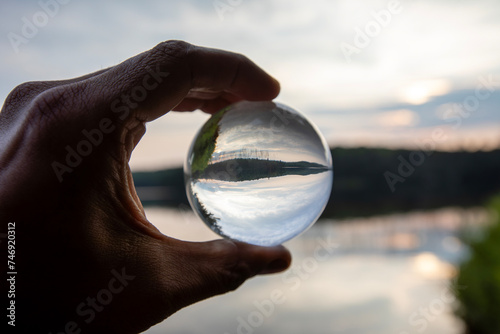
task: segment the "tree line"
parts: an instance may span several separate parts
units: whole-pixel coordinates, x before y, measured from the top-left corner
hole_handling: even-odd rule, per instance
[[[333,190],[323,216],[333,217],[360,216],[421,209],[429,209],[447,206],[467,206],[480,205],[490,197],[500,191],[500,150],[471,152],[442,152],[438,151],[426,152],[369,148],[333,148],[332,152],[334,168],[334,181]],[[183,169],[179,167],[151,172],[133,172],[135,184],[139,195],[145,206],[154,205],[173,206],[188,205],[183,178]],[[154,187],[160,191],[164,190],[165,194],[156,198],[142,196],[146,187]]]

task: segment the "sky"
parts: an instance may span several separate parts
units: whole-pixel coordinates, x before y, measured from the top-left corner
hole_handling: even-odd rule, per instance
[[[325,166],[329,166],[329,154],[321,139],[317,134],[315,129],[307,124],[307,120],[297,117],[283,109],[273,109],[280,107],[273,104],[264,107],[262,103],[260,108],[272,108],[274,112],[268,112],[269,109],[255,110],[255,104],[242,103],[236,105],[234,111],[225,113],[218,124],[219,128],[215,149],[215,153],[232,153],[244,150],[253,152],[258,151],[261,159],[277,160],[289,162],[306,161],[312,163],[318,163]],[[260,157],[254,153],[253,158]]]
[[[2,101],[15,86],[26,81],[70,78],[111,66],[150,48],[164,40],[179,39],[199,45],[223,49],[245,54],[280,81],[282,90],[276,100],[302,112],[317,125],[331,146],[370,146],[418,148],[425,147],[447,150],[466,149],[492,149],[500,146],[500,3],[496,0],[389,0],[315,0],[303,1],[271,0],[267,1],[249,0],[116,1],[78,0],[0,1],[0,96]],[[184,114],[171,113],[148,125],[148,131],[132,156],[131,165],[135,171],[181,165],[194,135],[208,117],[200,112]],[[36,31],[26,35],[26,25],[37,23]],[[24,37],[24,43],[12,43],[13,34]]]

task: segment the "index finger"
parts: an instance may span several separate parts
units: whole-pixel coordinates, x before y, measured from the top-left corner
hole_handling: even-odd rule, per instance
[[[193,47],[189,61],[193,76],[193,89],[206,88],[229,92],[244,99],[251,100],[268,100],[277,96],[280,88],[278,82],[245,56],[243,55],[220,50],[196,47]]]
[[[126,116],[146,121],[151,121],[170,111],[192,92],[200,91],[219,92],[232,95],[237,99],[258,100],[271,100],[279,94],[279,83],[245,56],[221,50],[199,47],[180,41],[167,41],[110,69],[103,74],[75,84],[82,85],[85,92],[84,96],[89,97],[94,105],[113,109],[113,103],[118,105],[117,100],[128,106],[131,114]],[[92,112],[98,112],[97,117],[102,117],[102,108],[97,107]]]

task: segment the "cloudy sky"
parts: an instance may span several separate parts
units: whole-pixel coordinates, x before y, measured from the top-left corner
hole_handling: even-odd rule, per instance
[[[399,1],[353,0],[268,1],[248,0],[119,1],[65,0],[56,9],[53,5],[43,6],[39,3],[53,3],[57,0],[27,1],[0,1],[0,96],[3,101],[12,88],[25,81],[69,78],[114,65],[167,39],[181,39],[195,44],[225,49],[245,54],[281,81],[282,91],[277,100],[301,111],[316,123],[332,146],[361,145],[399,147],[435,146],[442,149],[469,148],[489,149],[500,145],[500,3],[496,0],[403,0]],[[131,164],[134,169],[148,169],[181,164],[193,135],[207,117],[201,113],[181,114],[172,113],[148,126],[148,132],[135,153]],[[28,36],[23,35],[23,26],[38,21],[40,27]],[[11,42],[14,35],[25,38],[21,44]],[[165,151],[158,154],[158,147]]]

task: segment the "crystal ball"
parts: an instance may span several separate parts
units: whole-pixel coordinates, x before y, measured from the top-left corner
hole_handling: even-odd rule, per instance
[[[227,107],[212,115],[199,131],[192,143],[184,167],[185,181],[188,199],[194,211],[213,231],[223,237],[263,246],[272,246],[280,244],[295,237],[308,228],[319,218],[329,199],[333,183],[332,157],[328,145],[316,127],[300,113],[285,105],[269,101],[257,102],[242,101]]]

